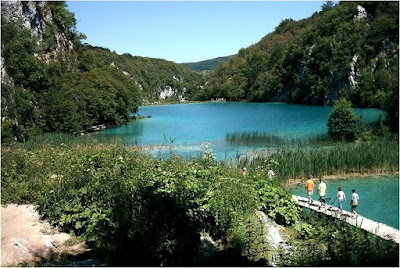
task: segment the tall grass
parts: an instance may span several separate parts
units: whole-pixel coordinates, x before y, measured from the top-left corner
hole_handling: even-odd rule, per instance
[[[80,136],[76,136],[71,134],[63,133],[45,133],[45,134],[34,136],[30,138],[22,144],[23,147],[29,150],[33,149],[44,144],[47,144],[56,147],[62,145],[72,145],[70,146],[79,145],[86,145],[98,143],[111,144],[123,144],[120,140],[116,139],[112,139],[98,136],[88,135]]]
[[[239,158],[237,164],[240,168],[245,167],[252,169],[265,166],[268,159],[273,159],[279,163],[274,169],[275,173],[282,179],[297,179],[304,178],[311,175],[315,176],[349,174],[350,173],[361,173],[365,174],[372,173],[393,173],[399,171],[399,139],[397,134],[393,136],[382,138],[372,142],[347,143],[321,147],[317,148],[305,148],[283,149],[268,156],[259,155],[255,157],[245,157]]]
[[[225,139],[228,143],[236,145],[260,145],[268,147],[283,147],[288,146],[292,147],[311,146],[326,145],[338,143],[339,142],[334,140],[327,134],[321,134],[304,137],[293,136],[283,135],[285,136],[272,134],[261,132],[236,132],[234,133],[228,133]]]

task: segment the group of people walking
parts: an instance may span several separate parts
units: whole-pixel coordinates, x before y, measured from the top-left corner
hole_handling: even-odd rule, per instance
[[[319,201],[325,206],[326,198],[327,187],[324,181],[320,177],[319,182],[320,182],[318,188]],[[343,204],[346,200],[346,196],[344,192],[341,188],[342,187],[338,187],[338,191],[335,198],[333,201],[334,203],[337,198],[338,202],[338,207],[341,212],[343,209]],[[309,177],[306,181],[305,186],[309,201],[311,203],[313,202],[312,195],[314,191],[314,184],[313,180]],[[359,201],[359,197],[355,190],[356,189],[352,189],[351,201],[350,202],[351,208],[351,212],[355,214],[357,214],[356,209],[357,206]]]

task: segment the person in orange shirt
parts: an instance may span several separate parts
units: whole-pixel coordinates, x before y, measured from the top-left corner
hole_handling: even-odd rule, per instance
[[[307,192],[308,198],[310,203],[312,202],[312,198],[311,195],[313,194],[314,188],[314,184],[310,177],[309,176],[306,182],[305,187],[305,188]]]

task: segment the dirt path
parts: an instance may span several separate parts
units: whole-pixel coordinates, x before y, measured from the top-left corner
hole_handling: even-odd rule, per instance
[[[31,266],[44,259],[56,259],[61,256],[66,255],[71,255],[76,256],[84,253],[88,251],[84,243],[80,243],[74,242],[69,234],[61,233],[56,230],[48,223],[40,220],[40,216],[33,205],[18,205],[10,204],[1,207],[1,266],[14,266],[22,263],[26,263]]]

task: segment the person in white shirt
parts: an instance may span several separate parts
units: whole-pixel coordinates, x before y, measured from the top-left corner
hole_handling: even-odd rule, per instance
[[[322,179],[321,177],[320,179],[320,183],[318,187],[319,199],[323,206],[325,204],[325,200],[326,190],[327,187],[325,183]]]
[[[273,176],[275,176],[275,174],[272,170],[271,167],[268,172],[269,179],[272,179]]]
[[[356,209],[356,208],[358,204],[359,197],[357,193],[356,194],[355,189],[352,190],[351,205],[351,212],[355,214],[357,214]]]
[[[338,200],[338,207],[341,212],[342,210],[343,205],[342,205],[345,200],[346,202],[346,197],[344,192],[342,191],[341,187],[338,187],[338,192],[335,199],[337,198]]]

